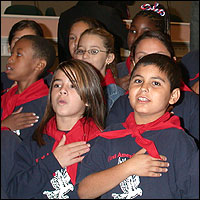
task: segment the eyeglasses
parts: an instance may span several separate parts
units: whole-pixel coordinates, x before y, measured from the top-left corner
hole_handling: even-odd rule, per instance
[[[86,51],[87,50],[77,49],[75,52],[75,54],[80,55],[84,55],[87,51],[88,53],[88,54],[92,55],[96,55],[100,52],[106,52],[106,53],[109,51],[105,51],[97,49],[90,49]]]

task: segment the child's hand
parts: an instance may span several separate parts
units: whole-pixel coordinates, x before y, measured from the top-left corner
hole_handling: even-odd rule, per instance
[[[59,143],[58,145],[53,152],[53,153],[55,157],[63,168],[67,166],[69,166],[75,163],[77,163],[83,160],[84,156],[80,156],[82,155],[90,150],[90,148],[89,150],[90,144],[85,144],[87,143],[83,141],[77,142],[75,142],[65,145],[66,136],[64,134],[63,137]]]
[[[168,159],[164,156],[160,155],[160,157],[164,160],[156,159],[158,158],[154,158],[147,154],[145,154],[146,150],[144,148],[139,151],[130,159],[126,161],[127,170],[129,170],[129,174],[132,175],[134,174],[140,176],[161,177],[159,176],[163,175],[161,173],[167,172],[168,170],[166,167],[170,166],[168,162],[164,162]]]
[[[20,107],[17,111],[12,113],[12,114],[2,121],[1,126],[3,126],[8,127],[10,130],[14,131],[15,130],[20,130],[25,128],[30,127],[34,125],[34,123],[38,122],[38,118],[40,118],[34,114],[36,113],[21,113],[21,112],[23,108],[24,107]]]

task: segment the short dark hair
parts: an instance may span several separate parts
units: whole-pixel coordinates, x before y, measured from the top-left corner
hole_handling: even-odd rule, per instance
[[[131,77],[130,79],[131,81],[134,73],[141,65],[145,66],[150,65],[154,65],[158,67],[160,71],[165,73],[170,83],[170,89],[171,93],[175,88],[180,88],[182,78],[181,73],[181,71],[179,65],[177,65],[173,58],[171,58],[168,56],[162,54],[158,54],[154,53],[153,54],[149,54],[141,58],[136,64],[131,73]]]
[[[144,39],[150,38],[154,38],[157,39],[162,42],[165,47],[166,47],[170,54],[170,55],[172,59],[175,55],[174,49],[172,45],[171,39],[169,35],[159,31],[148,31],[144,32],[141,36],[140,35],[137,39],[132,45],[131,48],[131,57],[135,58],[135,51],[137,47],[137,46],[140,42],[141,41]]]
[[[35,31],[35,34],[39,36],[44,37],[43,31],[40,25],[36,22],[32,20],[22,20],[18,22],[13,25],[9,33],[8,42],[10,46],[12,41],[12,40],[15,35],[16,32],[22,30],[26,28],[30,28]]]
[[[33,57],[36,58],[44,59],[47,63],[43,71],[39,76],[38,79],[43,78],[45,76],[46,76],[47,71],[53,66],[56,58],[56,52],[54,47],[52,43],[48,40],[42,37],[35,35],[24,35],[24,36],[20,38],[17,42],[23,39],[30,40],[32,43],[32,47],[34,51],[34,53]]]

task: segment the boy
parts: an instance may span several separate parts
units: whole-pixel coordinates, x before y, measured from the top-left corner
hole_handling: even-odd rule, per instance
[[[171,116],[167,110],[170,104],[176,103],[180,96],[180,86],[181,76],[180,69],[175,65],[174,61],[167,56],[158,54],[150,54],[140,59],[132,71],[129,87],[129,101],[134,110],[122,124],[116,124],[107,128],[100,136],[91,150],[84,159],[81,166],[79,179],[78,194],[80,198],[95,198],[100,196],[107,199],[114,198],[145,198],[149,199],[166,198],[198,198],[199,194],[198,175],[197,177],[198,170],[196,167],[198,163],[198,149],[193,139],[184,132],[180,125],[178,116]],[[170,164],[167,172],[158,178],[143,177],[137,176],[143,168],[137,168],[137,164],[131,165],[131,158],[141,147],[145,148],[148,154],[155,158],[159,158],[158,152],[166,156]]]
[[[48,92],[49,90],[47,85],[42,78],[46,75],[47,71],[54,63],[56,54],[53,45],[50,44],[50,42],[42,37],[33,35],[27,35],[22,37],[18,40],[13,48],[6,67],[7,69],[5,72],[10,80],[16,81],[17,85],[9,90],[8,92],[1,96],[1,130],[9,129],[16,132],[23,140],[26,136],[30,136],[36,126],[38,121],[42,118],[46,104]]]

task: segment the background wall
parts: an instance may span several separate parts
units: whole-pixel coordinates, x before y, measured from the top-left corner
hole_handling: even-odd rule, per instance
[[[5,9],[9,6],[12,5],[34,5],[40,9],[44,15],[46,10],[49,6],[54,8],[57,15],[56,19],[57,18],[59,19],[60,14],[66,10],[77,4],[78,1],[1,1],[1,14],[4,14]],[[162,4],[168,10],[171,15],[175,15],[179,17],[182,21],[183,22],[190,23],[191,13],[191,6],[193,1],[157,1],[157,2]],[[149,3],[153,4],[155,2],[153,1],[134,1],[134,4],[131,6],[129,6],[129,9],[131,17],[130,16],[131,20],[140,9],[140,6],[145,3]],[[174,46],[176,54],[177,55],[186,55],[184,54],[188,51],[189,41],[184,44],[183,42],[181,45],[179,41],[175,46]],[[5,71],[5,63],[7,62],[8,56],[1,56],[1,71]],[[58,63],[58,60],[56,60],[55,67]],[[2,28],[2,30],[5,30],[5,26],[0,28]],[[57,30],[53,30],[56,31],[57,33]],[[177,33],[174,34],[177,35]]]
[[[54,7],[55,11],[58,17],[64,11],[70,8],[75,5],[78,1],[11,1],[11,4],[14,5],[21,4],[34,5],[38,7],[42,12],[44,14],[47,7]],[[175,15],[182,19],[183,22],[190,22],[190,12],[191,2],[193,1],[157,1],[158,3],[160,2],[163,6],[169,10],[170,14]],[[131,18],[132,19],[136,13],[140,10],[140,5],[144,4],[145,3],[149,3],[153,4],[155,2],[153,1],[135,1],[133,5],[129,7]]]

